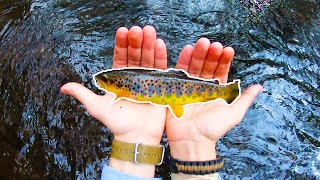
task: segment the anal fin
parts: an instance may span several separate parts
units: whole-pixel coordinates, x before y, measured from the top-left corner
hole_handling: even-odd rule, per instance
[[[178,105],[180,104],[176,105],[169,105],[169,107],[171,111],[177,118],[181,118],[184,112],[184,110],[183,105]]]

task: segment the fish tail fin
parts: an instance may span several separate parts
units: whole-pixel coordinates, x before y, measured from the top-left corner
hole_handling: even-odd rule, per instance
[[[170,110],[176,118],[179,118],[177,119],[181,118],[184,112],[184,110],[183,105],[177,104],[178,105],[174,104],[170,104],[169,107]]]
[[[231,104],[240,94],[240,80],[234,80],[233,82],[224,87],[220,89],[221,92],[225,92],[224,93],[220,93],[221,97],[219,97],[223,99],[229,104]]]

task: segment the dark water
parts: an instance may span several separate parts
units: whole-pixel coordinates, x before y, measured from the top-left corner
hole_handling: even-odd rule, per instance
[[[94,179],[99,178],[103,164],[107,163],[112,136],[107,128],[93,119],[75,99],[59,94],[60,86],[69,81],[80,82],[96,92],[101,93],[92,85],[91,76],[95,72],[111,67],[115,29],[123,26],[130,27],[134,25],[152,25],[158,30],[158,37],[164,39],[167,44],[171,66],[174,66],[182,47],[188,43],[194,43],[199,37],[206,37],[213,41],[219,41],[226,45],[234,47],[237,53],[231,72],[230,78],[241,78],[243,88],[256,83],[262,84],[265,90],[257,99],[246,115],[242,123],[220,140],[217,151],[226,158],[226,166],[221,174],[224,179],[320,179],[320,92],[319,88],[320,72],[320,2],[309,0],[291,0],[273,1],[270,5],[256,6],[248,1],[238,2],[204,0],[196,2],[192,1],[110,1],[96,0],[27,1],[0,0],[0,176],[40,178],[49,177],[58,179]],[[165,163],[156,172],[166,179],[171,177]]]

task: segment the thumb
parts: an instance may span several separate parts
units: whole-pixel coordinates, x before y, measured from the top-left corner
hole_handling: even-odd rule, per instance
[[[108,106],[102,106],[103,103],[106,103],[106,99],[105,98],[110,99],[110,101],[107,100],[107,102],[111,102],[112,98],[111,96],[108,96],[104,98],[102,96],[97,95],[79,83],[72,82],[66,84],[61,87],[61,93],[66,94],[72,96],[81,102],[85,107],[90,114],[98,119],[99,115],[99,112],[101,112],[101,107],[107,108],[106,107]]]
[[[87,107],[89,106],[90,107],[92,103],[98,100],[98,95],[97,95],[82,85],[78,83],[71,82],[66,84],[61,87],[61,91],[64,95],[65,94],[72,96],[78,100],[84,105]]]
[[[261,85],[253,85],[245,90],[241,95],[239,99],[233,104],[232,108],[233,108],[235,112],[239,113],[241,116],[240,121],[244,115],[251,105],[258,95],[262,90],[263,89]]]

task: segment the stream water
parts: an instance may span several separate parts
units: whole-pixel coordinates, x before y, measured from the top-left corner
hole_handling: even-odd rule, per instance
[[[134,25],[144,26],[151,25],[155,27],[159,36],[166,42],[169,55],[170,66],[173,67],[183,46],[189,43],[194,44],[199,37],[206,37],[212,41],[221,41],[224,45],[234,47],[236,54],[229,78],[242,78],[242,88],[258,83],[263,85],[264,89],[246,115],[242,123],[220,140],[217,147],[219,154],[225,158],[225,167],[220,175],[225,179],[320,179],[320,92],[319,88],[320,72],[320,2],[316,0],[283,0],[267,1],[257,4],[247,1],[202,0],[198,1],[158,0],[137,1],[73,0],[17,0],[0,0],[0,175],[18,179],[27,177],[31,178],[74,179],[99,179],[103,164],[108,162],[112,135],[108,129],[89,115],[81,104],[73,98],[60,94],[59,89],[65,83],[71,81],[80,82],[97,93],[102,93],[93,86],[92,74],[111,67],[115,32],[121,25],[129,28]],[[166,162],[157,169],[157,174],[166,179],[171,179]],[[165,135],[162,143],[168,145]]]

